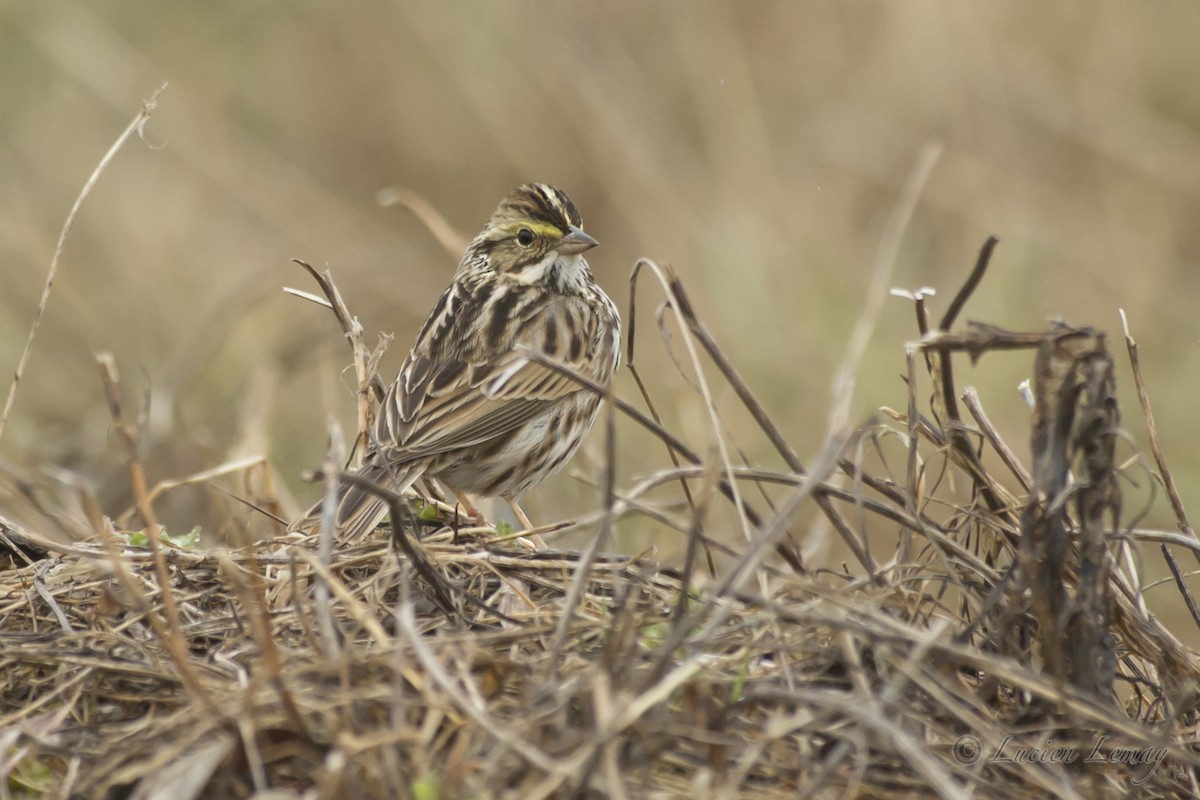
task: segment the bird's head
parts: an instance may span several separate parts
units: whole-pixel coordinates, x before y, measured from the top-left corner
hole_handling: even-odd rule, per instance
[[[587,265],[581,254],[596,245],[597,241],[582,230],[582,220],[577,208],[563,190],[543,183],[530,183],[517,188],[501,201],[485,228],[471,243],[464,258],[464,263],[485,261],[497,274],[523,284],[558,283],[568,288],[587,277]]]

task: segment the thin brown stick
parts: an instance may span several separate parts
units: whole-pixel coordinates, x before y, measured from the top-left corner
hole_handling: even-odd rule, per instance
[[[54,284],[67,237],[79,215],[83,202],[90,193],[103,173],[135,131],[141,135],[147,122],[156,108],[158,98],[167,87],[164,82],[144,104],[134,118],[101,159],[77,197],[62,227],[38,305],[23,349],[13,376],[3,410],[0,414],[0,438],[2,438],[15,398],[16,391],[22,378]]]
[[[1160,478],[1176,518],[1176,523],[1181,533],[1199,541],[1186,510],[1171,471],[1166,462],[1159,440],[1157,426],[1146,387],[1142,376],[1138,346],[1132,335],[1125,310],[1120,308],[1119,312],[1139,403],[1146,426],[1150,449],[1158,469]],[[1175,582],[1195,623],[1200,627],[1200,611],[1176,561],[1165,543],[1160,543],[1160,549]],[[1200,552],[1193,551],[1194,556],[1200,563]]]
[[[919,516],[923,502],[923,472],[917,472],[920,462],[918,450],[917,422],[919,415],[917,408],[916,377],[916,362],[914,353],[910,347],[906,352],[906,391],[908,400],[907,407],[907,452],[905,476],[907,491],[904,496],[910,515]],[[904,564],[910,562],[912,537],[907,531],[901,533],[897,556],[898,563]]]
[[[705,517],[718,487],[720,477],[714,466],[703,469],[699,500],[693,511],[690,527],[687,534],[688,538],[682,573],[685,577],[684,585],[679,593],[672,616],[672,626],[683,625],[688,606],[689,594],[687,581],[693,573],[699,548],[703,546],[711,562],[712,556],[703,533]],[[715,571],[710,569],[710,574],[715,575]]]
[[[969,322],[966,330],[960,332],[936,331],[923,335],[916,346],[925,351],[932,350],[945,353],[966,352],[975,360],[984,352],[995,351],[1037,349],[1045,339],[1046,334],[1042,332],[1016,332],[977,322]]]
[[[1200,628],[1200,610],[1191,592],[1187,586],[1182,572],[1176,560],[1165,543],[1160,543],[1160,550],[1167,564],[1173,579],[1183,598],[1194,623]]]
[[[801,473],[805,470],[799,457],[740,373],[725,354],[700,319],[680,279],[669,266],[659,265],[648,259],[640,259],[635,266],[632,279],[636,277],[643,266],[663,276],[663,283],[674,307],[686,322],[688,328],[698,341],[773,446],[790,468]],[[630,353],[632,357],[632,335]]]
[[[653,262],[644,259],[638,264],[644,263],[656,270],[664,270],[668,291],[673,303],[705,351],[789,467],[801,475],[805,474],[806,468],[734,365],[725,355],[699,318],[679,279],[671,270],[662,268]],[[876,568],[864,542],[859,540],[850,526],[825,498],[821,491],[814,495],[815,502],[859,562],[869,573],[874,574]],[[780,547],[786,548],[787,544],[781,540]]]
[[[984,410],[980,401],[977,391],[974,387],[965,387],[961,398],[984,436],[1017,480],[1023,490],[1029,491],[1032,485],[1032,479],[1028,471],[1020,461],[1018,457],[1001,437]]]
[[[551,657],[548,661],[549,680],[557,683],[563,645],[571,622],[597,557],[604,547],[608,545],[615,515],[615,480],[616,446],[614,406],[610,401],[605,408],[605,465],[603,485],[603,511],[598,532],[590,540],[577,565],[562,602],[561,611],[551,643]]]
[[[992,234],[986,240],[980,251],[972,271],[951,302],[941,320],[938,327],[939,331],[947,331],[951,328],[969,299],[982,280],[990,263],[995,248],[1000,240]]]
[[[362,460],[369,447],[375,405],[383,400],[387,390],[378,372],[378,363],[391,338],[386,336],[373,353],[368,354],[363,339],[363,328],[358,319],[351,314],[334,281],[330,270],[320,273],[308,263],[298,258],[292,258],[293,262],[305,269],[318,284],[326,298],[324,302],[309,293],[284,287],[284,292],[310,300],[331,309],[351,348],[356,378],[358,403],[357,432],[351,457]]]
[[[958,409],[951,359],[943,337],[954,322],[985,274],[998,240],[995,236],[989,236],[982,247],[972,271],[953,299],[939,326],[938,343],[938,356],[932,372],[938,392],[936,409],[940,409],[938,416],[946,416],[942,424],[948,435],[950,443],[966,464],[976,490],[992,512],[1000,513],[1004,511],[1005,505],[994,489],[994,483],[988,476],[964,429]],[[925,348],[933,347],[930,336],[925,336],[918,346]]]
[[[696,349],[696,335],[683,307],[687,302],[676,296],[675,287],[680,283],[669,267],[662,267],[650,259],[639,259],[634,268],[635,275],[644,265],[658,281],[671,301],[666,307],[673,312],[680,329],[685,334],[681,338],[689,357],[696,383],[696,390],[704,402],[704,408],[712,429],[712,439],[723,467],[728,471],[732,465],[725,438],[722,434],[722,425],[715,401]],[[740,494],[736,482],[726,481],[733,496],[734,506],[738,513],[738,519],[744,537],[749,541],[753,538],[748,517],[744,510],[747,506]],[[788,546],[781,542],[780,548]]]
[[[385,208],[401,205],[415,215],[418,219],[434,237],[445,252],[453,258],[458,260],[468,243],[469,239],[456,230],[446,219],[425,197],[410,189],[389,186],[376,192],[376,200],[380,206]]]
[[[663,426],[663,422],[635,363],[635,354],[637,306],[636,305],[638,278],[642,262],[638,262],[630,272],[629,305],[626,324],[626,366],[634,380],[640,394],[654,420],[659,426]],[[691,489],[686,480],[681,479],[681,487],[686,501],[695,514],[695,502]],[[711,551],[706,544],[705,548],[710,574],[715,574],[716,568]],[[674,466],[679,467],[680,463],[676,452],[668,446],[667,453]]]
[[[720,348],[699,319],[678,277],[669,266],[661,266],[650,259],[639,259],[634,268],[634,277],[644,266],[658,279],[671,302],[671,306],[685,329],[697,340],[743,403],[791,468],[803,474],[803,465],[745,381]],[[858,544],[847,524],[834,512],[830,520],[861,563],[863,550]],[[781,555],[786,551],[785,560],[799,571],[804,572],[801,559],[789,537],[787,542],[782,540],[777,544]],[[727,479],[722,485],[733,494],[730,498],[738,509],[749,508],[737,492],[736,484]],[[728,469],[728,459],[724,458],[724,443],[717,431],[716,441]],[[703,376],[697,363],[697,378],[703,387]],[[712,411],[711,398],[706,398],[708,408]]]
[[[1168,466],[1160,445],[1156,423],[1140,368],[1140,360],[1137,343],[1132,336],[1125,311],[1119,310],[1136,389],[1146,425],[1149,445],[1177,522],[1180,531],[1194,538],[1198,538],[1188,516],[1171,471]]]
[[[148,609],[146,616],[175,665],[192,700],[210,711],[215,711],[215,707],[193,670],[180,622],[179,613],[160,539],[161,529],[149,500],[145,473],[139,457],[136,435],[125,419],[122,410],[116,365],[111,353],[101,353],[96,356],[114,428],[123,447],[133,491],[139,512],[146,526],[147,539],[161,593],[166,623],[164,628],[153,610]]]
[[[685,460],[693,464],[702,464],[701,459],[682,441],[633,405],[614,395],[610,399],[617,409],[654,434],[669,447],[673,449]],[[581,386],[600,395],[608,395],[607,389],[584,375],[542,353],[527,349],[522,353],[530,359],[568,377]],[[762,517],[739,496],[727,478],[722,478],[719,488],[722,494],[744,513],[749,521],[756,526],[762,526]],[[800,558],[791,548],[781,545],[777,552],[796,572],[806,572]]]
[[[338,469],[344,462],[344,439],[336,419],[331,416],[328,422],[328,443],[324,460],[323,488],[320,530],[318,534],[317,555],[324,567],[331,567],[337,528]],[[324,650],[330,659],[340,659],[341,651],[340,639],[332,608],[329,588],[325,582],[319,580],[314,587],[314,614]]]

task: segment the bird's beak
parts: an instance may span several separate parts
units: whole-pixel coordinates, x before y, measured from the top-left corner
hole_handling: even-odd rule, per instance
[[[598,241],[576,226],[570,226],[569,231],[560,241],[557,249],[561,255],[570,255],[584,252],[597,245]]]

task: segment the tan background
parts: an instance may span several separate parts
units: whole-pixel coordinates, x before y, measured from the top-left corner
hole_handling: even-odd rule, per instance
[[[281,292],[284,285],[312,288],[290,257],[330,266],[367,331],[396,333],[387,371],[394,370],[456,262],[410,213],[376,205],[376,192],[389,185],[417,191],[466,236],[475,233],[504,192],[528,178],[554,182],[569,190],[601,245],[591,260],[602,284],[626,308],[630,267],[639,255],[674,263],[703,315],[801,454],[810,458],[824,436],[834,374],[865,298],[867,278],[887,220],[924,144],[945,145],[901,246],[891,285],[936,287],[939,315],[989,233],[1002,238],[992,271],[964,316],[1016,329],[1039,329],[1051,315],[1119,331],[1117,307],[1126,308],[1138,336],[1167,454],[1192,508],[1200,508],[1197,396],[1200,227],[1200,11],[1192,3],[515,3],[8,3],[0,14],[0,271],[0,366],[16,365],[62,222],[102,154],[161,82],[170,82],[142,142],[132,141],[101,178],[69,239],[61,272],[0,452],[16,468],[67,467],[92,480],[109,514],[130,501],[91,352],[113,350],[134,412],[144,391],[153,400],[142,436],[152,481],[183,476],[249,452],[266,452],[301,503],[316,495],[297,475],[320,460],[331,407],[349,430],[352,400],[336,376],[348,356],[328,315]],[[903,343],[916,335],[908,303],[888,299],[859,374],[852,418],[862,419],[881,405],[903,406]],[[959,367],[1019,453],[1027,453],[1027,416],[1014,390],[1032,359],[1018,353]],[[712,442],[700,407],[654,341],[651,285],[645,285],[640,338],[656,396],[701,452]],[[167,526],[234,532],[250,515],[210,489],[186,489],[160,504]],[[531,510],[542,521],[595,508],[595,490],[564,474],[534,494]],[[665,464],[661,450],[622,424],[621,482]],[[777,464],[725,391],[720,404],[751,459]],[[1124,356],[1120,358],[1126,424],[1135,443],[1145,442]],[[574,471],[593,476],[600,442],[594,437]],[[1140,473],[1127,503],[1132,516],[1149,498]],[[1148,521],[1172,526],[1160,496]]]

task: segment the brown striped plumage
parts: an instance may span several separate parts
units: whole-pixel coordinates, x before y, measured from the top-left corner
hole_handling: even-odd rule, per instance
[[[570,459],[596,418],[602,398],[563,375],[526,357],[524,350],[540,352],[607,387],[619,364],[620,319],[615,305],[595,283],[583,254],[597,243],[582,231],[579,212],[563,191],[544,184],[527,184],[510,193],[495,211],[485,229],[469,244],[452,282],[432,310],[377,415],[372,444],[361,474],[399,493],[423,476],[436,478],[455,490],[517,501],[521,493],[555,473]],[[339,492],[338,523],[347,538],[358,538],[373,530],[387,510],[380,501],[353,486]],[[320,522],[319,503],[292,527],[310,531]]]

